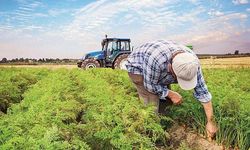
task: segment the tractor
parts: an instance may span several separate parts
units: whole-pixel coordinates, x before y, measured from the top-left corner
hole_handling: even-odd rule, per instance
[[[101,43],[102,47],[102,50],[88,53],[83,56],[82,60],[80,60],[77,64],[78,67],[83,69],[96,68],[104,67],[105,68],[107,67],[115,69],[126,69],[126,64],[128,55],[130,54],[132,50],[130,44],[130,39],[126,38],[108,38],[106,34],[105,39],[103,39]]]

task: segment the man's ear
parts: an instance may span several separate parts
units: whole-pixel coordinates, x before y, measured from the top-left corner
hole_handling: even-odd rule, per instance
[[[172,72],[172,66],[169,62],[168,66],[167,70],[169,71],[167,72]]]
[[[172,64],[168,64],[168,70],[176,80],[177,77],[172,67]]]

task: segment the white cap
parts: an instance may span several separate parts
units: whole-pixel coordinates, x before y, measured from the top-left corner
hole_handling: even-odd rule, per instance
[[[190,90],[196,87],[197,83],[197,75],[199,64],[199,60],[193,54],[186,52],[185,53],[181,53],[176,55],[173,59],[172,66],[174,73],[176,74],[178,83],[182,89],[186,90]]]

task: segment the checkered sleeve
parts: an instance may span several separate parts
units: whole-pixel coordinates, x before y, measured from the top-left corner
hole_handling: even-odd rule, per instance
[[[212,95],[211,94],[208,90],[207,86],[203,77],[202,71],[200,67],[199,68],[197,76],[197,85],[194,89],[194,97],[199,100],[199,101],[204,103],[208,102],[212,99]]]
[[[159,84],[159,80],[161,72],[160,66],[156,58],[150,58],[148,62],[144,63],[143,69],[144,68],[143,72],[144,80],[144,86],[147,91],[148,89],[148,91],[156,94],[159,95],[160,98],[165,99],[165,98],[168,94],[168,90],[167,86]]]

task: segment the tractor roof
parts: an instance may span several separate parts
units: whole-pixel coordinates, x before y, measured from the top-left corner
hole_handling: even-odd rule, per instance
[[[105,38],[107,39],[103,39],[103,41],[130,41],[130,39],[126,38]]]

